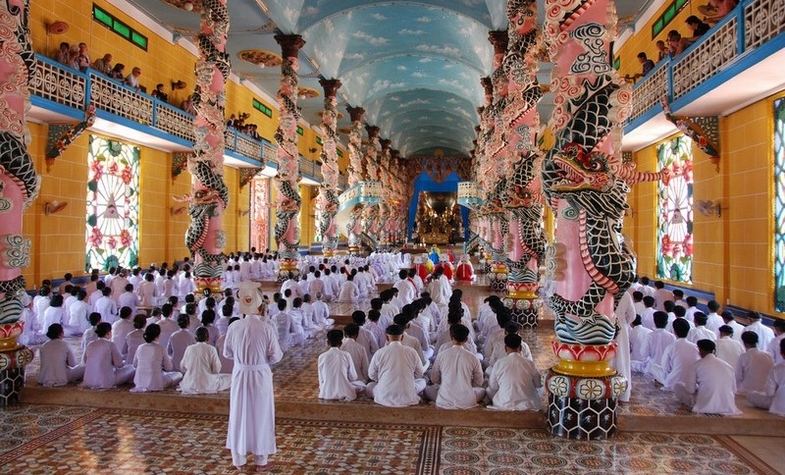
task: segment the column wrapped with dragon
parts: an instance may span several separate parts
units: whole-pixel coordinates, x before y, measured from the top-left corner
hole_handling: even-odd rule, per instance
[[[347,110],[350,115],[351,125],[348,140],[349,157],[348,172],[348,181],[349,189],[360,183],[363,179],[363,169],[362,136],[364,109],[357,107],[347,106]],[[352,209],[351,214],[346,226],[346,230],[348,241],[349,252],[353,254],[359,252],[361,228],[362,209],[362,205],[357,205]]]
[[[282,50],[281,77],[277,96],[280,106],[279,124],[274,136],[278,145],[276,155],[278,170],[276,181],[278,189],[276,212],[275,238],[281,260],[278,280],[285,280],[290,272],[296,274],[298,270],[297,266],[299,242],[299,214],[302,200],[299,191],[299,154],[297,144],[298,137],[297,128],[300,115],[297,104],[298,88],[299,51],[305,43],[300,35],[292,35],[276,34],[275,38]]]
[[[379,226],[378,235],[379,245],[384,246],[389,245],[391,241],[390,237],[391,233],[390,222],[390,210],[393,204],[394,197],[391,190],[392,184],[392,179],[390,167],[391,155],[391,140],[387,139],[380,140],[381,149],[379,163],[379,179],[381,186],[382,195],[379,207],[379,218],[378,222]]]
[[[200,30],[198,35],[199,59],[195,66],[196,83],[193,102],[196,113],[194,120],[195,141],[193,151],[188,160],[188,168],[192,177],[192,188],[189,207],[191,222],[186,232],[185,241],[194,261],[194,273],[197,286],[200,292],[207,288],[216,293],[221,291],[222,260],[225,237],[222,225],[222,217],[229,200],[229,192],[223,180],[223,165],[225,121],[224,117],[225,101],[225,83],[229,76],[231,67],[226,49],[229,21],[226,0],[203,0],[200,6]]]
[[[319,217],[319,230],[322,238],[323,252],[326,257],[333,256],[338,244],[338,234],[335,219],[339,204],[338,197],[338,178],[339,172],[337,150],[336,145],[338,112],[337,107],[337,92],[342,83],[336,79],[320,79],[324,94],[324,107],[321,118],[324,137],[320,159],[322,163],[322,169],[323,180],[317,202]]]
[[[379,155],[381,147],[379,134],[380,130],[379,127],[367,125],[366,129],[368,136],[368,145],[365,150],[365,154],[363,159],[365,174],[365,181],[378,184],[380,178]],[[364,207],[361,227],[363,231],[370,240],[368,244],[373,251],[375,249],[379,239],[378,234],[378,230],[380,215],[380,209],[378,204],[369,204]]]
[[[550,59],[554,65],[551,88],[555,95],[555,107],[543,139],[544,157],[542,167],[543,192],[557,220],[555,240],[547,249],[547,302],[554,314],[556,338],[552,348],[561,361],[549,372],[546,385],[549,393],[548,424],[552,434],[564,437],[588,439],[606,438],[616,430],[616,400],[626,389],[627,381],[608,364],[615,354],[616,304],[631,284],[635,273],[633,256],[624,244],[621,232],[629,185],[619,173],[621,166],[621,127],[627,115],[631,93],[611,65],[611,51],[617,21],[612,0],[546,0],[545,38]]]
[[[506,177],[507,161],[506,149],[504,145],[505,129],[502,117],[508,98],[507,78],[503,66],[503,60],[506,54],[508,43],[508,35],[506,31],[492,31],[489,35],[489,39],[494,48],[494,70],[491,78],[493,85],[493,103],[489,107],[488,125],[490,129],[490,137],[484,147],[485,161],[480,171],[484,178],[484,189],[486,193],[481,213],[487,222],[486,231],[489,235],[487,241],[491,250],[492,256],[488,281],[491,291],[504,293],[508,276],[507,261],[505,245],[506,237],[509,233],[508,226],[507,212],[502,203],[506,198],[507,181]]]
[[[29,265],[30,240],[22,235],[24,210],[36,199],[40,185],[40,180],[28,151],[29,133],[26,123],[26,115],[30,106],[28,84],[34,72],[35,60],[28,27],[29,11],[29,2],[25,0],[7,0],[0,7],[0,82],[0,98],[4,112],[0,121],[0,407],[17,401],[24,382],[24,366],[32,360],[33,354],[31,350],[17,343],[17,337],[22,334],[24,322],[20,319],[23,307],[29,304],[29,298],[25,293],[25,282],[21,269]]]
[[[501,203],[508,212],[509,232],[506,247],[508,251],[508,276],[505,303],[511,310],[514,318],[525,328],[537,327],[537,317],[543,302],[538,296],[540,263],[544,261],[546,241],[543,226],[543,205],[540,175],[540,153],[535,141],[540,125],[537,105],[543,94],[536,76],[538,66],[537,53],[539,42],[535,0],[508,0],[507,11],[510,28],[508,32],[509,42],[503,66],[507,79],[507,99],[502,115],[504,136],[503,141],[510,164],[506,179],[506,197]]]

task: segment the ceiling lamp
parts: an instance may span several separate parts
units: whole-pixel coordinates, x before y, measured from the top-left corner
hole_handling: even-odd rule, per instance
[[[56,21],[47,25],[46,28],[47,33],[50,34],[57,35],[66,33],[69,29],[69,24],[63,21]]]

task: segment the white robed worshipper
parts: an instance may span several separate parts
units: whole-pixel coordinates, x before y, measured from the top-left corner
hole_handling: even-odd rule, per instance
[[[736,387],[733,368],[726,362],[716,357],[714,353],[716,346],[714,341],[707,339],[697,341],[699,359],[695,362],[683,381],[677,382],[674,389],[677,398],[684,404],[692,407],[692,412],[706,414],[737,415],[741,414],[735,403]]]
[[[452,288],[446,276],[444,276],[442,267],[439,267],[434,270],[429,287],[429,292],[433,301],[434,302],[441,307],[443,307],[447,305],[452,294]]]
[[[745,348],[740,342],[733,338],[733,328],[727,325],[723,325],[718,328],[720,337],[716,342],[716,356],[731,365],[734,369],[737,367],[740,356],[745,352]]]
[[[351,323],[344,328],[345,337],[342,342],[341,346],[341,350],[347,353],[351,356],[357,376],[358,380],[364,383],[368,383],[368,374],[369,358],[368,351],[364,348],[356,341],[358,337],[360,328],[357,324]]]
[[[746,351],[741,355],[735,368],[735,378],[737,389],[739,394],[745,395],[751,392],[756,392],[763,391],[766,385],[769,373],[774,364],[772,357],[767,351],[761,351],[758,347],[758,335],[754,332],[744,332],[742,335],[742,341]]]
[[[368,375],[371,381],[366,388],[367,394],[378,404],[389,407],[405,407],[419,404],[420,400],[419,394],[425,389],[426,383],[423,377],[423,369],[420,359],[415,350],[403,345],[401,341],[404,332],[403,328],[397,325],[390,325],[386,331],[388,344],[374,353],[370,363]]]
[[[351,401],[355,400],[358,393],[364,390],[365,384],[360,381],[350,354],[340,349],[344,333],[340,330],[328,330],[327,335],[329,349],[323,353],[319,355],[317,364],[319,388],[319,399]]]
[[[221,362],[217,349],[208,343],[209,335],[207,328],[201,327],[196,330],[196,343],[188,346],[180,363],[180,367],[184,374],[183,378],[178,388],[183,394],[212,394],[230,389],[232,377],[228,374],[221,374]]]
[[[469,337],[469,331],[467,327],[461,324],[455,324],[450,329],[452,346],[439,350],[430,373],[430,377],[433,385],[426,388],[426,394],[428,398],[435,401],[437,407],[444,409],[468,409],[476,406],[484,399],[486,392],[482,387],[484,376],[481,364],[472,352],[465,349],[464,345]]]
[[[687,381],[694,377],[694,363],[700,358],[697,349],[696,344],[685,339],[689,330],[689,324],[685,321],[677,321],[673,323],[677,339],[668,347],[663,355],[661,364],[665,378],[663,382],[664,388],[668,390],[673,391],[676,385],[680,383],[686,384]]]
[[[646,373],[663,384],[665,376],[662,366],[663,357],[667,349],[676,341],[676,337],[665,329],[668,322],[668,315],[664,312],[655,312],[653,318],[656,328],[649,336],[648,341],[648,357],[646,369]],[[685,338],[689,330],[689,324],[685,322],[686,326]],[[684,326],[680,324],[676,325],[680,327]]]
[[[115,301],[111,297],[111,288],[105,286],[102,292],[102,296],[97,299],[94,306],[94,311],[100,313],[103,322],[114,323],[117,319],[118,308]]]
[[[83,386],[92,389],[107,389],[130,382],[134,376],[134,366],[125,364],[119,350],[111,340],[111,325],[107,322],[99,322],[94,329],[97,338],[88,344],[83,354],[83,363],[85,367]]]
[[[330,318],[330,311],[328,306],[325,302],[321,300],[322,295],[316,294],[316,301],[311,302],[312,321],[316,324],[323,327],[331,327],[334,323],[334,319]]]
[[[52,387],[57,386],[61,386],[79,381],[83,376],[85,366],[78,364],[73,352],[69,346],[63,339],[64,333],[63,326],[59,324],[53,324],[48,328],[46,336],[50,339],[39,349],[40,366],[38,377],[38,383],[43,386]]]
[[[359,289],[353,280],[353,277],[350,275],[347,279],[342,285],[339,294],[338,301],[341,302],[355,303],[359,301],[360,297]]]
[[[399,280],[395,282],[394,286],[392,286],[398,290],[398,297],[404,305],[411,303],[416,297],[416,288],[414,282],[409,277],[407,269],[401,269],[398,274]]]
[[[630,337],[630,325],[636,317],[633,298],[629,293],[624,292],[616,308],[617,324],[618,332],[615,339],[617,346],[616,356],[614,357],[613,364],[618,373],[626,379],[627,383],[627,387],[625,392],[618,397],[623,402],[628,402],[630,398],[632,385],[631,370]]]
[[[136,369],[134,379],[134,387],[130,392],[145,392],[160,391],[174,385],[182,379],[182,373],[175,371],[171,359],[166,353],[165,349],[158,343],[161,331],[159,325],[153,323],[145,328],[144,337],[145,343],[138,347],[133,358],[133,364]]]
[[[778,364],[784,360],[779,350],[782,340],[785,339],[785,320],[776,320],[773,325],[775,334],[775,338],[770,341],[767,347],[765,347],[766,351],[772,356],[775,364]]]
[[[521,350],[523,342],[519,335],[515,334],[505,336],[504,343],[507,355],[496,362],[491,369],[488,383],[487,396],[492,402],[488,409],[515,411],[531,410],[538,412],[541,408],[541,401],[538,389],[542,387],[542,379],[533,362],[524,356]]]
[[[695,326],[691,328],[686,339],[694,344],[701,339],[708,339],[716,342],[717,334],[706,326],[707,316],[701,312],[696,312],[694,315],[694,322]]]
[[[275,409],[272,374],[269,365],[277,363],[283,356],[279,347],[275,329],[269,324],[262,321],[261,316],[266,312],[258,283],[246,282],[239,285],[238,300],[240,311],[246,317],[229,325],[225,338],[223,355],[234,362],[230,395],[230,411],[226,447],[231,450],[233,464],[239,468],[245,465],[248,452],[253,454],[255,466],[266,466],[268,455],[276,453],[275,431]]]
[[[652,331],[642,325],[640,315],[636,315],[636,317],[632,324],[630,332],[631,369],[631,371],[638,373],[645,373],[649,354],[649,337]]]
[[[43,317],[41,320],[41,333],[44,334],[47,332],[49,327],[53,324],[64,324],[65,313],[63,306],[64,298],[60,295],[55,295],[51,297],[50,305],[44,312]]]
[[[773,330],[769,327],[763,324],[762,322],[760,313],[752,311],[748,314],[748,318],[751,322],[745,329],[745,331],[750,331],[755,332],[758,336],[758,348],[767,349],[771,340],[775,338]]]
[[[294,274],[290,272],[287,279],[282,283],[280,291],[281,295],[284,295],[286,290],[291,290],[292,294],[292,299],[298,295],[299,289],[298,281],[295,279]]]
[[[769,374],[765,390],[758,392],[752,392],[747,395],[747,399],[753,406],[764,409],[768,409],[772,413],[781,416],[785,416],[785,340],[780,340],[780,346],[779,348],[780,356],[784,358],[772,368]]]
[[[69,335],[73,336],[82,335],[89,326],[88,318],[90,311],[90,307],[86,301],[87,297],[87,293],[83,289],[79,289],[76,299],[70,306],[67,313],[67,318],[65,326]]]

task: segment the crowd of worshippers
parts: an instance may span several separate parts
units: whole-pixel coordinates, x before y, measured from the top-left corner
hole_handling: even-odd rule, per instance
[[[246,112],[243,112],[238,115],[231,114],[226,124],[227,126],[235,129],[257,140],[261,140],[262,137],[258,134],[258,124],[245,122],[250,118],[250,114]]]
[[[773,329],[763,324],[759,313],[751,312],[747,315],[750,325],[739,324],[730,310],[722,311],[718,302],[712,300],[707,303],[708,315],[699,309],[697,297],[691,296],[684,298],[683,290],[667,290],[663,282],[657,281],[650,287],[648,278],[644,277],[630,288],[635,313],[629,330],[630,364],[632,372],[646,375],[661,384],[664,390],[672,391],[680,402],[688,406],[696,413],[736,415],[741,413],[736,404],[735,395],[745,396],[751,405],[785,417],[785,320],[775,320]]]
[[[148,92],[148,88],[141,83],[142,69],[138,67],[132,67],[130,73],[126,73],[126,65],[122,63],[113,63],[113,57],[112,53],[106,53],[101,57],[91,63],[87,43],[81,42],[77,45],[71,45],[67,42],[61,42],[54,56],[59,63],[83,72],[90,68],[135,90],[144,93]],[[169,102],[169,96],[163,83],[158,83],[149,95],[163,102]],[[193,106],[193,95],[189,95],[180,105],[181,109],[191,114],[197,113]]]
[[[691,14],[685,21],[686,27],[690,32],[690,36],[683,36],[679,30],[673,29],[668,32],[665,40],[656,41],[657,55],[657,63],[667,58],[672,58],[680,54],[688,47],[697,41],[717,23],[730,13],[738,4],[738,0],[710,0],[699,9],[704,13],[703,18]],[[637,58],[642,68],[641,73],[624,76],[629,82],[644,77],[656,67],[655,61],[647,56],[647,52],[638,52]]]

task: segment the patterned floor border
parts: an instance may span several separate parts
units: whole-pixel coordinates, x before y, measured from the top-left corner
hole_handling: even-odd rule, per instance
[[[766,475],[780,475],[780,472],[762,460],[730,436],[715,436],[716,440],[730,451],[748,464],[755,470],[761,474]]]

